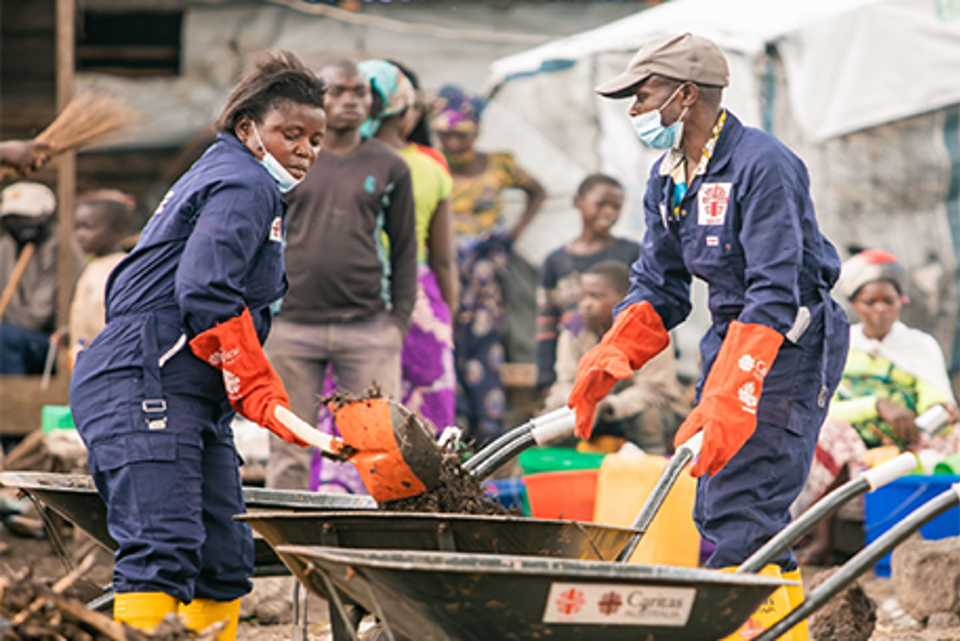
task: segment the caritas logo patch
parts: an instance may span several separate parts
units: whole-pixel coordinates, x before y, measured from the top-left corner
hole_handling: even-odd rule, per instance
[[[698,225],[724,225],[728,205],[732,190],[732,183],[703,183],[698,192]]]
[[[566,615],[576,614],[582,609],[586,601],[583,592],[575,588],[572,588],[561,593],[555,603],[559,613]]]

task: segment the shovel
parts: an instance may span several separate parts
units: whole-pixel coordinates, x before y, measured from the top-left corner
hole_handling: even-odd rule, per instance
[[[296,436],[319,450],[323,455],[336,460],[347,461],[354,465],[371,496],[379,503],[417,496],[437,487],[440,477],[441,452],[426,428],[415,415],[401,405],[387,399],[373,398],[346,403],[334,410],[334,421],[343,437],[337,438],[318,430],[284,407],[278,406],[275,411],[276,418]]]

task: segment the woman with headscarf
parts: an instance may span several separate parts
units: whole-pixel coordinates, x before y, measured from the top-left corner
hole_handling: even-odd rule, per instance
[[[960,429],[936,436],[920,431],[914,424],[915,418],[938,404],[947,410],[950,423],[960,421],[942,351],[935,338],[923,331],[906,326],[899,319],[902,304],[909,301],[904,295],[905,271],[893,256],[881,250],[866,250],[843,263],[839,287],[860,319],[850,330],[850,348],[843,376],[820,434],[808,482],[795,506],[801,513],[824,495],[866,466],[872,456],[868,451],[884,446],[895,446],[899,451],[931,449],[946,454],[960,451]],[[799,556],[804,563],[822,562],[829,553],[833,523],[829,519],[820,525]],[[862,504],[847,508],[846,514],[858,519],[862,516],[854,512],[863,509]]]
[[[532,221],[546,197],[546,192],[536,180],[517,165],[510,153],[482,153],[475,150],[479,122],[485,103],[484,99],[467,95],[461,88],[446,84],[439,90],[432,124],[448,160],[454,181],[451,205],[460,258],[462,294],[455,325],[458,393],[457,413],[479,446],[502,433],[505,398],[500,377],[505,351],[503,339],[507,268],[511,245]],[[517,224],[509,231],[498,226],[503,206],[502,191],[517,187],[527,195],[526,207]]]
[[[368,60],[358,66],[371,80],[371,85],[382,106],[378,116],[367,121],[362,129],[396,150],[410,167],[413,187],[418,249],[418,293],[411,324],[402,352],[403,390],[402,402],[410,409],[419,412],[439,429],[454,424],[454,402],[453,338],[450,316],[458,301],[456,255],[449,200],[453,187],[452,177],[444,166],[407,139],[423,112],[423,103],[407,76],[394,64],[381,60]]]

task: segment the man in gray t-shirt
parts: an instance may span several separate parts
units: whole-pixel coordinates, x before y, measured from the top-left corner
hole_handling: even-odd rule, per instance
[[[367,119],[371,104],[370,83],[349,60],[328,61],[318,72],[326,85],[327,135],[321,155],[302,183],[291,193],[287,215],[285,260],[290,286],[265,350],[288,390],[293,411],[302,417],[317,417],[326,366],[332,366],[340,389],[358,395],[377,382],[385,396],[400,397],[400,353],[416,297],[416,259],[415,220],[409,169],[401,156],[376,139],[362,140],[358,128]],[[266,482],[270,488],[305,489],[309,483],[310,452],[272,437]]]

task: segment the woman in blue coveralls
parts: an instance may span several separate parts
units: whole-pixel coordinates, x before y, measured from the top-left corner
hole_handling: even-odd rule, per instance
[[[789,522],[789,507],[803,487],[827,406],[842,373],[849,334],[844,314],[829,292],[838,276],[840,261],[834,246],[820,233],[809,192],[809,179],[803,163],[768,133],[742,125],[732,113],[720,107],[722,88],[729,84],[726,58],[712,42],[689,34],[656,40],[640,49],[624,73],[596,89],[603,97],[635,99],[630,112],[636,134],[644,143],[667,152],[653,165],[644,199],[646,230],[639,259],[632,267],[632,288],[617,308],[614,326],[581,361],[569,405],[577,411],[578,436],[589,437],[595,406],[617,379],[628,377],[668,344],[667,332],[685,319],[690,312],[689,291],[692,275],[708,282],[712,324],[701,341],[702,374],[697,387],[697,405],[676,434],[677,445],[703,430],[702,453],[690,473],[700,478],[694,517],[703,536],[717,546],[707,565],[713,569],[738,565]],[[798,576],[795,558],[788,551],[778,561],[783,571]]]
[[[240,597],[249,591],[253,566],[253,540],[248,526],[231,520],[244,509],[238,458],[230,426],[235,411],[287,439],[305,446],[273,417],[277,406],[289,406],[285,389],[260,349],[271,327],[270,305],[286,293],[282,243],[285,209],[282,195],[302,179],[317,158],[325,132],[322,82],[291,53],[282,52],[265,57],[235,87],[219,120],[218,139],[170,189],[144,229],[134,250],[113,271],[107,285],[107,326],[78,358],[70,392],[72,413],[89,451],[90,472],[107,507],[109,532],[119,545],[114,568],[115,619],[150,630],[169,613],[179,612],[195,630],[225,619],[229,621],[217,640],[235,639]]]

